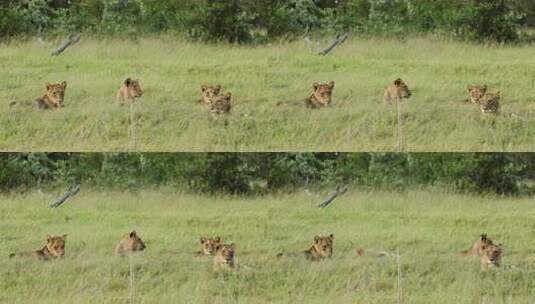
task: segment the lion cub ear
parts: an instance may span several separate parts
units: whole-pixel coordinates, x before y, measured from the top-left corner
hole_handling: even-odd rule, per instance
[[[334,234],[330,234],[329,237],[332,241],[334,238]]]
[[[394,85],[399,86],[403,83],[403,80],[400,78],[399,78],[394,81]]]
[[[201,87],[201,91],[204,92],[208,89],[208,86],[206,85],[202,85]]]
[[[202,245],[203,244],[207,241],[205,237],[200,237],[200,241]]]
[[[487,86],[485,83],[482,87],[483,91],[485,91],[486,92],[488,87]]]
[[[215,89],[214,91],[217,93],[215,94],[219,94],[220,91],[222,87],[220,86],[222,85],[217,85],[216,84]]]
[[[124,82],[125,85],[128,86],[130,85],[132,81],[131,78],[127,78]]]
[[[467,91],[470,92],[474,89],[474,85],[468,85],[467,87]]]
[[[225,96],[227,100],[230,100],[232,96],[232,95],[229,91]]]
[[[65,89],[67,86],[67,82],[65,81],[64,80],[61,84],[61,86]]]
[[[52,236],[51,235],[47,235],[46,238],[48,244],[52,239]]]
[[[129,237],[132,238],[136,237],[137,235],[136,231],[135,230],[131,232],[130,231]]]
[[[315,243],[318,243],[321,238],[319,237],[321,236],[316,235],[314,238]]]
[[[65,242],[67,235],[68,237],[68,234],[64,234],[63,236],[62,234],[62,238]]]
[[[335,81],[330,81],[328,84],[329,88],[332,89],[333,89],[335,85]]]
[[[216,242],[220,242],[221,240],[220,236],[216,236],[215,239]]]
[[[316,91],[320,85],[320,83],[316,82],[314,82],[313,85],[313,89]]]
[[[235,250],[235,243],[232,243],[228,246],[233,250]]]
[[[46,89],[49,90],[51,86],[51,84],[47,81],[46,80],[45,85]]]

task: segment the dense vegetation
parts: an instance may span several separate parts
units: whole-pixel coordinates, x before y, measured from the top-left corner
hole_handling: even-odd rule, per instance
[[[237,194],[256,194],[301,188],[308,184],[312,187],[337,185],[344,182],[366,187],[389,189],[401,189],[424,186],[441,186],[451,190],[481,192],[493,192],[503,194],[518,194],[522,192],[521,181],[532,178],[535,167],[535,154],[478,154],[414,153],[410,154],[376,153],[209,153],[122,153],[116,154],[92,153],[4,153],[0,155],[0,188],[4,190],[15,189],[27,189],[49,185],[64,186],[68,183],[77,181],[87,185],[109,189],[135,189],[145,186],[176,186],[187,190],[207,192],[221,192]]]
[[[441,1],[413,0],[271,0],[261,1],[239,0],[47,0],[25,0],[21,1],[3,1],[0,5],[0,38],[31,33],[55,33],[77,30],[99,34],[122,35],[132,37],[139,33],[157,33],[167,31],[176,31],[194,39],[223,40],[234,42],[263,42],[269,39],[301,35],[307,32],[336,32],[347,30],[362,34],[379,35],[404,35],[408,33],[438,33],[463,39],[478,41],[494,40],[499,42],[519,40],[519,28],[523,25],[529,26],[535,23],[535,2],[528,0],[463,0]]]

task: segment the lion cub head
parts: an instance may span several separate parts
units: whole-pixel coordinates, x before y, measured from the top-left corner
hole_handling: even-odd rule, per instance
[[[46,89],[46,96],[50,104],[54,107],[63,107],[64,105],[64,100],[67,84],[66,80],[61,83],[56,83],[52,84],[47,82],[45,83]]]
[[[327,83],[321,83],[315,82],[313,85],[313,90],[312,94],[307,101],[307,106],[314,108],[331,105],[333,92],[335,85],[335,81],[330,81]]]
[[[202,85],[201,88],[202,98],[200,101],[201,103],[210,104],[215,98],[215,97],[219,95],[221,91],[221,86],[219,85],[214,86]]]
[[[59,258],[63,257],[65,254],[65,243],[67,235],[58,236],[52,235],[48,235],[47,238],[46,248],[50,256],[54,257]]]
[[[333,253],[333,246],[334,236],[335,235],[331,234],[328,236],[315,236],[314,238],[314,242],[313,247],[318,254],[322,257],[331,257]]]
[[[235,254],[235,243],[229,244],[218,244],[216,247],[216,252],[214,258],[214,269],[217,270],[224,268],[233,269],[235,268],[234,258]]]
[[[227,94],[216,96],[211,102],[211,111],[212,113],[217,114],[229,113],[231,109],[231,104],[232,94],[229,92],[225,93]]]
[[[146,249],[145,243],[143,241],[138,235],[136,232],[137,231],[133,231],[128,234],[124,236],[118,244],[115,251],[117,255],[121,256],[125,256],[127,254],[139,251],[142,251]]]
[[[468,91],[470,97],[470,101],[475,104],[478,104],[480,100],[484,97],[487,91],[487,85],[471,85],[467,87],[467,91]]]
[[[407,99],[411,97],[412,96],[412,92],[409,88],[407,84],[400,78],[397,78],[393,83],[389,85],[385,91],[384,95],[384,99],[386,103],[392,104],[392,101],[397,101],[403,99]]]
[[[481,251],[481,255],[480,257],[482,266],[487,267],[491,266],[498,267],[500,266],[502,253],[502,244],[500,244],[496,245],[491,243],[492,244],[487,244],[482,246]]]
[[[201,251],[200,253],[204,255],[214,255],[216,251],[217,247],[217,246],[221,244],[221,238],[218,236],[214,237],[216,238],[212,238],[202,237],[200,239],[201,247]]]
[[[138,79],[135,79],[127,78],[123,83],[117,94],[117,100],[119,101],[123,101],[126,99],[133,101],[137,98],[141,97],[143,95],[143,91],[141,87],[140,83]]]

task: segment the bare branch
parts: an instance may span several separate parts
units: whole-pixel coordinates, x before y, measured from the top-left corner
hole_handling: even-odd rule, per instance
[[[319,53],[320,56],[324,56],[328,54],[338,46],[346,41],[349,35],[347,32],[345,34],[339,35],[331,45]]]
[[[53,203],[48,207],[52,208],[56,208],[60,206],[69,198],[77,194],[80,190],[80,184],[73,184],[64,192],[62,196],[61,196]]]
[[[324,208],[326,207],[334,201],[337,197],[346,193],[348,189],[348,185],[346,184],[344,185],[338,186],[336,190],[329,195],[320,205],[317,206],[320,208]]]
[[[56,56],[60,55],[63,51],[71,45],[76,43],[80,40],[81,36],[81,34],[79,33],[72,33],[65,39],[64,39],[62,43],[59,47],[52,51],[51,56]]]

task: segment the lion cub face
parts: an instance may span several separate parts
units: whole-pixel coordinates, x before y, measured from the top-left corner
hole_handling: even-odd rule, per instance
[[[215,98],[215,97],[219,95],[221,91],[221,86],[219,85],[214,86],[203,85],[201,88],[202,97],[201,102],[205,103],[206,104],[211,104],[211,103]]]
[[[484,97],[487,91],[487,85],[471,85],[469,86],[468,86],[467,90],[469,94],[471,102],[475,104],[478,104],[480,100]]]
[[[211,112],[216,114],[229,113],[231,109],[231,103],[232,95],[229,91],[228,93],[214,97],[214,98],[211,102]]]
[[[214,238],[210,238],[202,237],[200,238],[201,246],[201,253],[205,255],[214,255],[216,251],[217,247],[217,246],[221,244],[221,239],[218,235]]]
[[[216,252],[214,258],[214,268],[217,270],[223,268],[227,268],[234,269],[235,244],[233,243],[230,244],[218,244],[216,247]]]
[[[331,81],[327,83],[317,83],[317,82],[313,84],[313,96],[316,102],[320,105],[325,106],[329,105],[332,101],[332,97],[334,86],[335,88],[335,81]]]
[[[67,84],[66,80],[61,83],[54,83],[56,84],[45,83],[46,89],[46,96],[49,102],[52,106],[57,107],[63,107],[64,105],[64,98],[67,85]]]
[[[315,236],[314,239],[314,243],[313,247],[316,253],[322,258],[328,257],[332,257],[333,251],[333,247],[334,235],[332,234],[328,236]]]
[[[146,246],[142,239],[137,235],[136,231],[132,231],[122,239],[119,243],[116,248],[116,254],[123,256],[129,253],[145,250]]]
[[[54,257],[59,258],[63,257],[65,254],[65,243],[67,235],[59,236],[54,236],[48,235],[47,238],[46,248],[49,254]]]
[[[481,251],[481,262],[483,266],[493,266],[498,267],[500,266],[502,251],[502,244],[497,245],[493,244],[486,244],[482,246]]]

